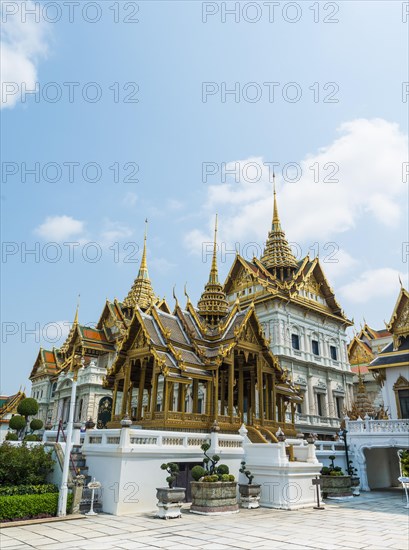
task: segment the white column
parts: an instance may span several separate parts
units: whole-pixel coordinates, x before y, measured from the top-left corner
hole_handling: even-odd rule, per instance
[[[314,398],[313,381],[313,377],[310,373],[307,376],[307,383],[308,387],[307,388],[309,400],[309,409],[308,414],[314,415],[315,413],[315,402]]]

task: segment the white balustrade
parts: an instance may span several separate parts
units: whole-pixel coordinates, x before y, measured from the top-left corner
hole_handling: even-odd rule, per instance
[[[399,433],[409,433],[409,419],[395,420],[369,420],[367,419],[363,420],[359,419],[355,421],[348,420],[347,424],[347,428],[349,432],[354,434],[363,433],[365,434],[370,433],[386,434]]]

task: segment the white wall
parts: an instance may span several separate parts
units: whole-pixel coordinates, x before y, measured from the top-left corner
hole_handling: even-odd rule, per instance
[[[386,368],[385,371],[386,379],[382,388],[382,393],[385,405],[388,409],[392,419],[397,419],[398,416],[395,393],[393,387],[397,380],[398,380],[399,376],[403,376],[407,380],[409,380],[409,366],[403,367],[394,367]]]

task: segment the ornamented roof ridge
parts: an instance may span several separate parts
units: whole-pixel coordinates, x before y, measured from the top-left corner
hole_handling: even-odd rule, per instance
[[[284,270],[280,279],[290,275],[291,271],[295,270],[298,266],[297,261],[291,250],[284,231],[281,226],[278,210],[275,183],[275,174],[273,174],[274,190],[273,215],[272,224],[267,240],[263,255],[261,258],[261,262],[268,270],[275,270],[277,276],[281,275],[281,269]]]
[[[147,238],[147,220],[145,220],[145,229],[143,250],[141,262],[138,274],[128,294],[123,302],[123,307],[130,307],[134,308],[138,306],[142,309],[147,309],[153,303],[158,303],[158,298],[155,294],[149,276],[147,264],[147,254],[146,250]]]
[[[212,262],[208,281],[198,303],[198,309],[200,316],[204,318],[208,324],[212,326],[216,325],[220,319],[228,314],[228,304],[226,295],[223,289],[223,285],[219,282],[218,276],[217,257],[217,216],[216,214],[214,238]]]

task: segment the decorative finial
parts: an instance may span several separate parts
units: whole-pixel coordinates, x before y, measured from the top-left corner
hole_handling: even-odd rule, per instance
[[[218,216],[216,213],[215,222],[214,236],[213,253],[211,271],[210,270],[209,281],[211,283],[217,283],[218,281],[217,255],[217,238],[218,220]]]
[[[276,194],[276,192],[275,173],[273,171],[273,194],[274,198],[273,215],[273,227],[278,228],[279,228],[280,224],[280,219],[279,219],[277,203]]]
[[[187,282],[185,282],[184,287],[184,294],[187,299],[188,304],[190,302],[190,298],[187,291]]]
[[[173,299],[174,297],[176,307],[180,306],[179,305],[175,290],[176,288],[176,284],[174,284],[173,289]]]
[[[80,307],[80,294],[78,294],[77,302],[76,311],[73,324],[76,325],[78,325],[79,305]]]
[[[400,283],[401,288],[403,288],[403,285],[400,274],[398,274],[398,278]]]

